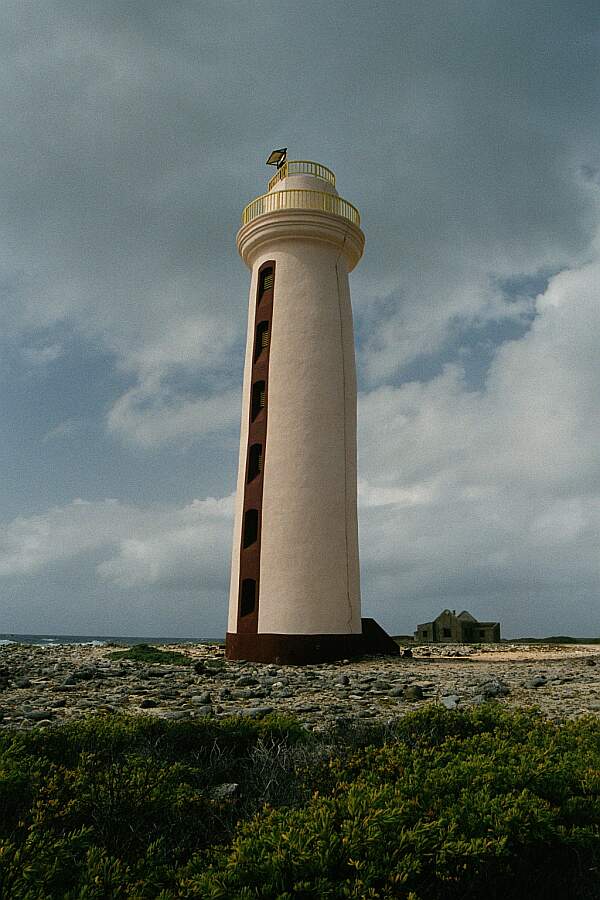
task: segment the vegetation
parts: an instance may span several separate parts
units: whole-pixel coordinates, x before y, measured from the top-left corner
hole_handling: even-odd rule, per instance
[[[600,637],[576,637],[561,635],[559,636],[552,636],[541,638],[520,638],[512,639],[507,643],[520,643],[557,644],[591,644],[593,645],[600,644]]]
[[[162,650],[152,645],[145,643],[141,643],[132,646],[124,650],[116,651],[107,654],[107,658],[112,659],[126,659],[147,664],[191,665],[191,657],[183,653],[175,651]]]
[[[97,717],[56,728],[0,732],[0,896],[12,900],[48,900],[52,898],[244,898],[412,898],[600,898],[600,720],[589,718],[556,726],[533,712],[511,713],[490,704],[465,713],[430,705],[385,727],[353,727],[323,736],[310,734],[297,722],[279,717],[184,722],[122,716]]]

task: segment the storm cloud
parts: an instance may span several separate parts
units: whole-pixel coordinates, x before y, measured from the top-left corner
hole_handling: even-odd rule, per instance
[[[104,2],[7,2],[0,8],[1,143],[0,180],[0,631],[61,631],[214,635],[225,630],[231,500],[235,477],[248,275],[234,248],[241,207],[266,189],[265,157],[272,147],[288,145],[291,157],[321,160],[336,171],[340,193],[359,207],[367,240],[366,254],[352,277],[359,369],[360,532],[364,607],[394,631],[407,632],[448,605],[502,620],[505,634],[600,630],[599,358],[599,18],[597,2],[348,2],[212,0]]]

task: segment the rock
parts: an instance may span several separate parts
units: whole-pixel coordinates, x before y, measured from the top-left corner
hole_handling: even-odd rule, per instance
[[[163,714],[163,719],[175,720],[179,720],[188,719],[190,716],[190,712],[187,710],[175,710],[167,712]]]
[[[253,707],[239,710],[234,714],[244,717],[256,718],[260,718],[273,712],[273,707],[269,706],[262,706],[258,707]]]
[[[98,669],[88,668],[81,668],[76,670],[72,674],[76,681],[87,681],[102,677],[102,673],[100,673]]]
[[[248,675],[242,675],[237,678],[235,682],[236,686],[240,687],[245,686],[253,686],[259,684],[258,679],[252,676]]]
[[[193,704],[204,705],[211,704],[212,698],[210,692],[207,691],[197,695],[192,695],[190,699]]]
[[[224,688],[220,690],[219,695],[219,699],[224,700],[230,699],[232,696],[232,691],[228,688]]]
[[[424,699],[424,693],[422,688],[418,685],[410,685],[403,689],[402,695],[403,699],[410,701],[418,701]]]
[[[484,698],[489,699],[500,697],[508,696],[510,692],[508,685],[500,679],[493,679],[485,683],[484,683],[481,690]]]
[[[64,708],[66,705],[66,699],[60,698],[55,700],[49,701],[48,706],[52,709]]]
[[[144,709],[155,708],[159,706],[158,702],[151,698],[145,698],[140,701],[139,706],[140,709]]]
[[[240,786],[236,783],[223,783],[225,784],[218,785],[212,788],[209,793],[209,798],[216,801],[232,800],[240,794]]]
[[[451,710],[456,709],[460,701],[460,697],[454,694],[452,695],[447,695],[440,697],[440,702],[446,709]]]
[[[401,657],[404,658],[413,658],[413,653],[411,649],[410,648],[406,648],[402,650]]]
[[[146,669],[141,673],[141,677],[146,678],[160,678],[164,677],[169,674],[171,674],[169,670],[163,668],[157,667],[151,667]]]
[[[350,680],[349,676],[345,674],[342,674],[337,677],[336,682],[341,685],[346,686],[350,684]]]
[[[525,683],[525,687],[530,689],[537,688],[543,686],[547,684],[547,678],[542,675],[538,675],[528,679]]]
[[[209,704],[200,706],[195,710],[194,714],[196,718],[201,717],[205,717],[212,716],[213,712],[212,706]]]
[[[14,686],[21,689],[28,688],[32,687],[32,683],[30,679],[26,677],[20,677],[14,679]]]
[[[590,666],[592,667],[597,665],[596,660],[592,658],[589,658],[585,660],[585,665]]]
[[[194,664],[193,668],[194,672],[198,675],[200,675],[204,674],[206,670],[204,662],[201,659]]]
[[[55,715],[54,710],[29,710],[24,712],[24,716],[27,720],[36,722],[49,721]]]

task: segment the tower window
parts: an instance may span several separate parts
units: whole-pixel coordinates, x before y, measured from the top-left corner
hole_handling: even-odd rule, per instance
[[[259,301],[262,299],[263,295],[273,289],[274,275],[272,266],[261,270],[259,277],[259,290],[258,297]]]
[[[243,540],[243,548],[247,548],[256,542],[258,537],[258,509],[248,509],[244,515]]]
[[[266,321],[262,321],[256,327],[254,360],[255,362],[269,346],[269,323]]]
[[[264,410],[266,399],[266,385],[265,381],[256,381],[252,387],[251,406],[251,418],[253,422],[263,408]]]
[[[248,457],[248,468],[247,481],[248,483],[254,480],[262,471],[262,444],[256,443],[250,446]]]
[[[256,581],[253,579],[243,579],[241,584],[240,605],[240,614],[242,617],[250,614],[256,609]]]

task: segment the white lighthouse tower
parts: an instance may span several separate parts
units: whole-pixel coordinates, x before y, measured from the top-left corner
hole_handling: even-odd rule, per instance
[[[356,421],[356,380],[353,329],[348,274],[361,259],[364,243],[358,210],[336,193],[334,172],[315,162],[285,160],[285,151],[275,151],[268,160],[279,164],[265,194],[252,201],[244,210],[236,245],[251,274],[239,462],[226,657],[264,662],[308,663],[354,655],[364,649],[361,620],[357,516]]]

